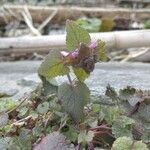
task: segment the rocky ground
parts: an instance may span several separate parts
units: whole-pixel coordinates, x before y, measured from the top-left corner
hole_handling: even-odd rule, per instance
[[[146,63],[117,63],[109,62],[111,63],[107,63],[97,64],[96,68],[89,78],[86,82],[87,84],[91,89],[94,94],[103,94],[105,90],[107,85],[109,84],[116,89],[124,88],[124,87],[128,86],[132,86],[139,89],[145,90],[149,90],[150,88],[150,65]],[[3,93],[4,94],[13,98],[11,99],[18,99],[24,96],[24,94],[29,93],[35,89],[39,84],[40,80],[37,74],[37,69],[41,62],[42,61],[20,61],[18,62],[4,62],[0,63],[0,95]],[[58,83],[63,82],[67,79],[65,77],[57,78],[58,82]]]

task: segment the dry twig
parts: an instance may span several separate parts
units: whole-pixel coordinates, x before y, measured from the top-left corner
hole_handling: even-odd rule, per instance
[[[8,114],[19,108],[28,98],[30,96],[26,97],[28,96],[24,97],[23,101],[22,99],[21,101],[18,105],[11,109],[12,110],[7,111]]]
[[[24,7],[24,9],[21,13],[24,18],[24,20],[29,28],[33,34],[34,35],[39,35],[37,36],[41,35],[39,31],[33,26],[32,18],[30,13],[27,7]]]
[[[53,14],[52,12],[48,18],[45,19],[47,20],[43,20],[45,21],[38,27],[38,31],[40,31],[52,20],[57,13],[58,11],[58,9],[57,9],[53,11]]]

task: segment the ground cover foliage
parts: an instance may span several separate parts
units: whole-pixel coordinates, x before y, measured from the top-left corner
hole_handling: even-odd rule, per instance
[[[67,37],[66,36],[67,51],[51,51],[39,68],[38,73],[42,81],[42,85],[39,85],[35,91],[21,99],[21,101],[13,101],[4,94],[1,94],[0,107],[0,149],[3,150],[7,149],[18,150],[28,150],[32,149],[37,150],[45,150],[50,149],[63,150],[67,150],[75,149],[80,150],[84,149],[93,150],[102,148],[116,150],[148,150],[150,147],[150,91],[142,91],[131,87],[127,87],[118,91],[109,85],[106,87],[106,91],[104,95],[91,95],[89,87],[84,82],[89,77],[91,72],[94,71],[95,63],[107,60],[107,57],[104,48],[105,43],[100,40],[92,42],[87,31],[83,29],[74,22],[72,21],[67,21],[66,25]],[[69,82],[65,82],[60,85],[57,84],[55,78],[59,76],[66,76]],[[75,80],[70,74],[70,72],[75,74]]]

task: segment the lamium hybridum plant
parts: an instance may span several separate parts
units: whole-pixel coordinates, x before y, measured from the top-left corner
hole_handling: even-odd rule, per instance
[[[31,94],[20,101],[16,102],[11,99],[1,98],[0,103],[0,149],[6,150],[15,149],[32,150],[47,149],[52,150],[56,149],[67,150],[82,150],[86,149],[91,150],[105,148],[103,149],[120,150],[150,150],[150,92],[138,90],[128,86],[128,87],[116,91],[112,86],[107,86],[106,91],[104,95],[93,95],[90,103],[90,91],[84,82],[86,78],[88,78],[91,72],[94,71],[95,63],[106,60],[104,48],[104,42],[100,40],[91,42],[90,35],[82,28],[72,21],[67,21],[66,51],[56,50],[50,51],[50,52],[41,65],[38,71],[44,86],[38,86]],[[66,76],[68,81],[56,86],[54,78],[58,76]]]
[[[58,76],[62,76],[66,75],[68,78],[69,83],[64,83],[58,87],[58,98],[66,112],[71,116],[74,121],[78,123],[82,121],[84,118],[84,106],[88,103],[90,102],[90,91],[89,89],[84,82],[85,80],[95,68],[95,63],[106,60],[106,56],[104,48],[105,44],[103,41],[99,40],[92,42],[89,34],[86,30],[82,28],[73,21],[68,20],[66,23],[66,29],[67,33],[66,38],[66,43],[67,49],[66,51],[56,50],[51,50],[41,65],[38,71],[39,75],[46,78],[47,79],[52,79]],[[76,79],[72,80],[70,74],[73,71],[76,77]]]

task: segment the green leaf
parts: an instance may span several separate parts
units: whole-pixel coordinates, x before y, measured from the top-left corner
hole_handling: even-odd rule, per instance
[[[57,83],[55,79],[48,79],[42,76],[39,77],[41,78],[43,85],[43,89],[44,91],[43,92],[44,96],[50,96],[52,94],[56,93],[58,89],[58,87]]]
[[[132,140],[131,138],[127,137],[119,137],[121,138],[117,138],[115,142],[113,143],[112,150],[131,150]]]
[[[42,133],[44,129],[43,125],[41,123],[37,123],[33,129],[32,130],[33,136],[38,137],[39,137],[44,133]]]
[[[43,62],[40,66],[38,71],[39,75],[43,76],[47,78],[53,78],[57,76],[65,75],[69,73],[69,68],[63,64],[62,56],[61,55],[59,51],[57,50],[52,50],[47,56]]]
[[[105,95],[109,97],[113,100],[117,100],[117,93],[114,88],[109,85],[108,85],[106,90]]]
[[[146,29],[150,29],[150,19],[148,20],[144,23],[144,28]]]
[[[31,140],[32,142],[32,137],[30,133],[30,130],[28,129],[22,128],[18,137],[14,137],[12,142],[11,143],[11,147],[10,145],[11,149],[12,150],[31,150],[32,145]]]
[[[11,110],[13,108],[18,104],[18,102],[13,100],[10,98],[2,98],[0,101],[0,112],[5,111]]]
[[[102,23],[100,28],[100,32],[107,32],[112,30],[115,24],[113,20],[114,19],[108,18],[104,18],[103,20],[102,18]]]
[[[98,119],[95,115],[95,117],[91,117],[88,119],[86,119],[87,124],[92,128],[93,128],[97,127],[98,123]]]
[[[101,23],[101,20],[96,18],[79,18],[76,22],[77,24],[81,26],[81,27],[85,29],[89,32],[99,32]]]
[[[104,42],[100,40],[98,40],[97,43],[96,51],[98,52],[99,57],[99,61],[106,61],[107,59],[107,55],[105,49],[105,42]]]
[[[7,113],[3,112],[1,112],[0,115],[0,127],[2,127],[6,125],[8,121],[8,117],[9,117]]]
[[[88,134],[84,129],[83,132],[82,130],[78,136],[78,143],[88,143],[92,141],[94,136],[94,132],[92,131],[88,131]]]
[[[9,148],[9,144],[12,138],[10,137],[3,137],[5,138],[1,137],[0,140],[0,150],[7,150]]]
[[[122,100],[127,100],[131,106],[135,106],[137,103],[141,101],[141,93],[139,91],[135,91],[137,90],[129,86],[127,87],[126,88],[119,91],[119,98]]]
[[[92,104],[92,111],[95,113],[99,113],[101,109],[101,108],[100,104]]]
[[[137,90],[129,86],[128,86],[125,88],[120,90],[119,93],[119,98],[124,100],[128,100],[129,98],[135,94],[136,91]]]
[[[138,113],[143,123],[144,122],[150,123],[150,105],[147,105],[143,103],[144,104],[141,104],[138,110]]]
[[[73,67],[74,72],[76,76],[79,81],[83,81],[90,75],[88,74],[81,68],[77,68]]]
[[[82,43],[87,44],[87,46],[90,42],[91,41],[89,33],[84,29],[82,28],[73,21],[67,20],[66,27],[67,34],[66,39],[66,41],[67,49],[73,51],[71,50],[76,50],[74,49],[78,48],[79,44]]]
[[[121,116],[117,119],[116,119],[112,126],[112,132],[115,136],[116,138],[125,136],[132,137],[132,130],[131,132],[132,128],[132,125],[136,122],[134,120],[128,117],[124,116]]]
[[[79,121],[83,120],[84,116],[83,110],[85,105],[89,102],[90,96],[90,92],[88,88],[84,83],[80,82],[76,82],[75,85],[71,86],[70,84],[64,83],[63,84],[59,86],[58,91],[58,97],[61,102],[63,107],[64,107],[65,111],[69,113],[71,115],[75,122],[81,122]]]
[[[21,107],[19,110],[19,112],[18,116],[20,117],[24,117],[28,111],[30,109],[28,107],[24,106],[25,107]]]
[[[105,114],[104,118],[107,123],[111,125],[112,125],[112,124],[120,115],[120,110],[116,107],[107,107],[109,106],[103,108],[103,113]]]
[[[5,126],[1,128],[5,134],[14,133],[15,133],[17,129],[16,130],[16,126],[15,128],[12,124],[9,124],[5,125]]]
[[[143,141],[135,141],[137,142],[131,141],[133,140],[129,137],[121,137],[117,139],[116,140],[113,144],[112,149],[113,150],[132,150],[130,149],[137,150],[148,150],[147,146],[145,146],[147,145],[141,142]]]
[[[40,104],[39,104],[37,108],[37,110],[40,114],[44,114],[48,112],[49,108],[49,103],[48,102],[44,102]]]
[[[31,110],[30,115],[32,118],[34,120],[38,118],[38,113],[36,111],[32,111]]]
[[[133,149],[138,150],[148,150],[148,149],[145,143],[142,143],[142,141],[138,141],[134,143]]]
[[[78,136],[78,130],[74,127],[73,126],[69,126],[69,130],[68,131],[63,133],[66,137],[68,139],[73,142],[75,142],[77,140]]]
[[[149,131],[145,131],[141,138],[143,142],[144,141],[146,143],[150,143],[150,129]]]

